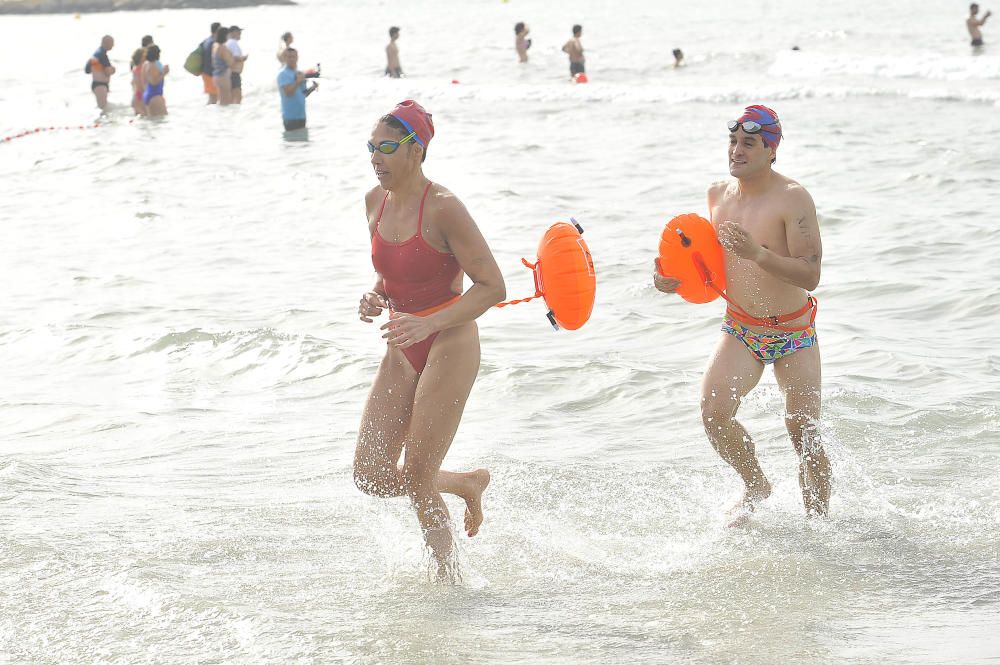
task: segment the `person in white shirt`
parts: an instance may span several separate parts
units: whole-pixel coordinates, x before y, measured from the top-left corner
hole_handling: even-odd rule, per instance
[[[226,43],[226,46],[232,54],[234,62],[231,68],[232,104],[240,104],[242,100],[242,79],[241,75],[243,70],[244,64],[248,56],[243,54],[239,44],[241,36],[241,30],[240,26],[233,25],[229,31],[229,38]]]

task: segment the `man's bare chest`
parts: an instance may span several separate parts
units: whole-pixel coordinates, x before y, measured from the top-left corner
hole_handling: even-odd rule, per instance
[[[749,233],[755,242],[780,253],[787,253],[787,243],[784,220],[779,212],[775,208],[764,203],[759,204],[724,201],[712,209],[712,221],[714,226],[723,221],[733,221],[738,223]]]

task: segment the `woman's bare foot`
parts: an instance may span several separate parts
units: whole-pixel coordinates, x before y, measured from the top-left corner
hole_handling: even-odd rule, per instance
[[[461,496],[466,501],[467,507],[464,518],[464,526],[468,536],[472,537],[477,534],[484,519],[482,504],[482,495],[491,481],[491,476],[487,469],[478,469],[468,473],[468,482],[466,490]]]
[[[772,489],[769,482],[762,477],[760,481],[751,486],[746,486],[742,497],[727,513],[728,528],[735,528],[744,526],[748,523],[757,503],[766,499],[770,496]]]

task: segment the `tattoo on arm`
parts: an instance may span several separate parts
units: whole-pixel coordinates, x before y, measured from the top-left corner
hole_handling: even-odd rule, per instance
[[[812,232],[809,226],[806,222],[807,216],[802,216],[797,220],[796,224],[803,240],[808,244],[812,245],[814,241]],[[799,257],[808,264],[813,264],[818,263],[820,256],[817,254],[813,254],[809,256]]]
[[[805,240],[811,242],[813,237],[809,228],[806,224],[806,217],[804,216],[799,218],[796,224],[800,232]]]

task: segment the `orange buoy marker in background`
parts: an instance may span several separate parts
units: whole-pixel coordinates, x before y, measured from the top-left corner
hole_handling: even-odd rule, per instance
[[[681,283],[677,290],[678,294],[690,303],[707,303],[720,296],[726,287],[725,266],[722,247],[710,222],[693,212],[674,217],[664,228],[659,245],[659,254],[656,260],[657,268],[661,275],[678,279]]]
[[[534,272],[535,294],[531,297],[499,303],[496,308],[520,303],[543,297],[549,308],[547,316],[554,329],[564,328],[570,330],[575,330],[583,326],[589,319],[594,305],[596,288],[596,273],[590,250],[582,237],[583,229],[572,217],[571,223],[557,222],[548,229],[539,243],[537,261],[533,264],[522,258],[522,263]]]

